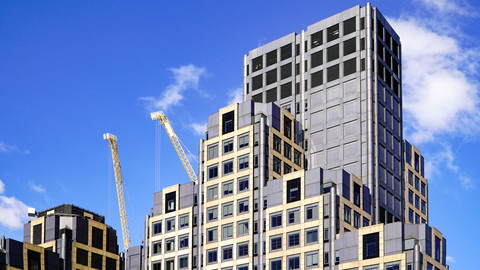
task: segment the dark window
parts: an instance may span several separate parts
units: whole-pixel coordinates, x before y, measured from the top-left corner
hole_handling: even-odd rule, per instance
[[[280,236],[276,237],[272,237],[271,240],[271,250],[277,250],[282,249],[282,237]]]
[[[259,74],[261,75],[258,75],[252,78],[252,91],[263,87],[263,74]]]
[[[323,51],[321,51],[311,54],[311,68],[313,68],[323,64]]]
[[[292,55],[292,44],[288,44],[282,47],[281,48],[281,61],[282,61],[291,57]]]
[[[207,263],[210,263],[217,262],[217,250],[211,250],[207,252]]]
[[[167,202],[165,206],[165,212],[167,213],[175,211],[176,207],[175,206],[176,196],[176,192],[170,192],[165,195],[166,202]]]
[[[356,50],[356,38],[351,38],[351,39],[344,41],[344,53],[343,55],[345,56],[355,52]]]
[[[300,258],[297,256],[293,257],[288,258],[288,269],[291,270],[296,269],[300,269]]]
[[[288,83],[281,85],[281,99],[288,97],[292,95],[292,85],[290,81],[289,83]]]
[[[277,50],[274,50],[272,51],[268,53],[267,52],[266,65],[267,67],[273,64],[277,63]]]
[[[266,85],[268,85],[276,82],[277,80],[277,69],[273,69],[273,70],[268,71],[266,75]]]
[[[288,245],[289,247],[298,246],[300,243],[300,237],[299,233],[292,233],[294,234],[289,234],[288,237]]]
[[[218,166],[216,165],[212,166],[211,165],[208,169],[208,178],[211,179],[218,177]]]
[[[234,111],[230,111],[232,112],[228,112],[222,115],[222,134],[226,134],[233,131],[234,129]]]
[[[319,31],[311,35],[311,48],[314,48],[318,46],[322,45],[323,41],[323,31]]]
[[[76,263],[86,266],[88,266],[88,251],[78,248],[77,249]]]
[[[284,155],[287,159],[291,160],[291,147],[292,149],[291,145],[290,145],[286,142],[284,142]]]
[[[356,72],[356,58],[353,58],[344,62],[344,76],[346,76],[352,74]]]
[[[282,270],[282,261],[281,259],[277,260],[278,259],[271,261],[271,265],[270,269],[275,270]]]
[[[351,208],[346,205],[344,205],[344,221],[349,224],[351,224]]]
[[[332,66],[328,68],[327,69],[327,82],[330,82],[339,78],[339,64]]]
[[[98,249],[103,249],[103,230],[100,229],[95,227],[92,227],[92,247],[94,247]]]
[[[284,133],[285,137],[286,137],[290,139],[291,139],[292,122],[293,121],[288,118],[289,117],[284,116]]]
[[[361,59],[361,71],[364,71],[366,68],[365,58]]]
[[[28,260],[28,268],[26,269],[40,270],[41,268],[41,254],[32,250],[28,250],[27,254]],[[87,261],[88,259],[88,252],[87,254]],[[23,263],[22,261],[22,265],[23,267]],[[7,268],[10,269],[10,268],[11,267]],[[22,256],[23,258],[23,253]],[[87,265],[86,263],[85,265]],[[41,227],[41,224],[40,225]]]
[[[360,18],[360,28],[361,30],[365,29],[365,17],[361,17],[363,18]]]
[[[300,55],[300,44],[296,44],[296,48],[295,46],[296,50],[296,56]]]
[[[284,172],[282,173],[286,174],[290,173],[292,169],[292,167],[286,163],[284,163]]]
[[[323,70],[321,70],[317,72],[311,74],[311,88],[313,88],[323,84]]]
[[[223,175],[225,175],[229,173],[232,173],[233,171],[233,160],[230,160],[223,163]]]
[[[253,103],[254,102],[259,103],[263,103],[263,98],[262,93],[259,93],[259,94],[252,96]]]
[[[270,225],[272,228],[282,226],[282,215],[281,213],[279,214],[275,214],[271,216],[271,223]]]
[[[281,153],[281,140],[278,136],[274,135],[273,138],[273,149],[279,153]]]
[[[365,40],[366,42],[365,38],[361,38],[360,43],[360,50],[365,50],[366,46]]]
[[[337,44],[332,46],[328,48],[327,49],[327,62],[329,62],[331,61],[339,58],[339,44]]]
[[[286,64],[282,66],[281,67],[281,80],[282,80],[291,76],[292,74],[292,65],[293,64],[290,63]]]
[[[91,253],[91,267],[95,269],[102,269],[103,264],[103,260],[102,255],[100,255],[95,253]]]
[[[364,261],[366,259],[375,258],[379,257],[379,233],[377,232],[375,233],[367,234],[363,235],[363,257]]]
[[[289,180],[287,183],[287,203],[295,202],[300,200],[301,189],[300,182],[300,178],[296,178],[298,179]]]
[[[339,25],[337,24],[332,26],[328,28],[327,29],[327,42],[329,42],[338,38],[339,36]]]
[[[273,158],[273,171],[278,174],[281,174],[281,160],[275,156]]]
[[[116,270],[117,268],[117,264],[116,260],[108,257],[106,257],[106,270]],[[154,270],[156,270],[155,268]]]
[[[40,244],[42,243],[41,238],[42,240],[42,224],[38,224],[33,226],[33,244]]]
[[[356,183],[354,183],[354,204],[360,207],[360,194],[361,186]]]
[[[301,152],[295,149],[294,150],[294,163],[301,167]]]
[[[245,244],[239,244],[238,247],[238,256],[240,257],[244,256],[248,256],[248,243],[243,243]]]
[[[232,247],[228,247],[223,249],[223,260],[227,260],[232,259],[233,255],[233,249]]]
[[[267,90],[266,93],[266,103],[275,102],[277,99],[277,88],[272,88],[274,89]]]
[[[224,141],[223,142],[223,153],[224,155],[232,151],[233,151],[233,139],[229,139]]]
[[[263,67],[263,56],[261,56],[254,58],[252,61],[252,72],[254,72],[262,69]]]
[[[343,22],[343,34],[346,35],[356,31],[356,17],[354,17],[352,18],[347,20]]]
[[[246,75],[248,76],[250,72],[249,67],[251,66],[247,65],[246,68]],[[248,90],[247,89],[247,91],[248,91]]]
[[[361,225],[359,224],[361,224],[360,221],[361,217],[359,213],[355,211],[354,212],[354,227],[358,229],[358,227],[359,229]]]
[[[419,172],[419,158],[420,158],[418,154],[416,153],[415,152],[414,161],[414,167],[417,172]]]
[[[439,238],[437,237],[435,237],[435,260],[439,262],[440,262],[440,251],[441,253],[440,247],[440,243],[441,243]]]

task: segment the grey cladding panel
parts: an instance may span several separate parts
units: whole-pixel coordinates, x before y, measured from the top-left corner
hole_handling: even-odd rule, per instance
[[[154,193],[154,199],[152,213],[153,216],[158,215],[163,213],[162,209],[163,201],[162,203],[163,194],[161,191],[160,192]]]
[[[281,205],[283,202],[283,181],[281,177],[280,179],[272,180],[268,182],[266,187],[264,189],[264,196],[267,196],[267,205],[270,206]]]
[[[30,232],[31,224],[29,223],[25,224],[24,225],[24,240],[22,241],[29,242],[30,242]]]
[[[209,118],[207,127],[208,137],[211,138],[217,137],[219,134],[219,116],[218,112],[210,115],[209,114]]]
[[[321,168],[316,168],[311,170],[305,171],[305,197],[307,198],[320,195],[322,193],[323,177],[322,179],[323,169]]]
[[[50,216],[46,218],[45,227],[46,225],[45,232],[45,242],[49,242],[59,238],[59,216],[55,215],[54,216]]]

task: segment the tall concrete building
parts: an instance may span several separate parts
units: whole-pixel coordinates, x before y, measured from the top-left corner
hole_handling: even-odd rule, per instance
[[[344,169],[350,173],[357,175],[372,192],[373,217],[375,223],[385,223],[404,220],[404,214],[402,202],[403,190],[402,107],[401,45],[399,37],[376,7],[367,4],[365,7],[357,6],[311,25],[299,33],[292,33],[255,49],[251,50],[244,58],[244,100],[252,100],[256,102],[274,102],[292,113],[303,131],[301,144],[305,150],[305,168]]]

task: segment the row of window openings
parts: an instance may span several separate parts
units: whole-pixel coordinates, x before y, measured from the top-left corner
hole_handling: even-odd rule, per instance
[[[336,64],[326,69],[326,83],[331,82],[340,78],[340,64]],[[343,71],[343,76],[347,76],[355,73],[357,70],[356,57],[346,61],[342,63]],[[310,87],[313,88],[324,84],[324,70],[320,70],[310,75]],[[289,82],[280,86],[280,99],[286,98],[292,95],[292,84],[293,83]],[[274,102],[278,100],[277,88],[273,88],[266,91],[265,98],[265,103]],[[263,103],[263,93],[259,93],[251,97],[254,102]],[[252,85],[254,85],[254,90],[263,87],[262,82],[260,77],[260,81],[255,81],[255,78],[252,79]],[[361,71],[365,71],[365,59],[361,59],[360,66]],[[299,82],[296,85],[296,93],[299,93]],[[308,80],[305,80],[305,91],[307,90]],[[297,112],[301,111],[297,107]]]
[[[409,217],[408,221],[413,224],[418,224],[422,223],[425,224],[426,222],[426,220],[422,218],[417,214],[411,209],[409,207]]]
[[[165,222],[165,229],[164,227],[165,232],[174,231],[176,228],[176,218],[170,218],[172,219],[167,219]],[[179,227],[180,229],[189,227],[189,216],[187,213],[186,215],[182,215],[178,218],[179,220]],[[152,228],[152,234],[155,235],[161,234],[163,229],[162,224],[163,224],[162,220],[157,222],[153,223]]]
[[[326,29],[326,38],[328,42],[338,39],[340,35],[340,30],[339,28],[340,24],[336,24],[331,26]],[[321,31],[314,33],[310,36],[310,50],[323,44],[323,37],[324,33],[322,29]],[[356,18],[354,17],[343,22],[343,34],[347,35],[356,31]],[[280,61],[288,59],[292,57],[292,44],[287,44],[287,45],[280,47]],[[266,54],[266,67],[277,63],[278,57],[277,48],[276,50],[271,51]],[[252,72],[260,70],[264,67],[263,63],[264,55],[252,59]],[[297,57],[300,53],[300,44],[296,44],[296,48],[295,48]],[[247,76],[249,75],[250,71],[249,65],[247,65]],[[305,52],[308,50],[307,41],[305,41]],[[361,23],[362,28],[360,29],[364,29],[364,23]],[[361,18],[361,22],[365,19]]]
[[[409,170],[408,173],[408,181],[411,186],[414,186],[417,191],[420,191],[423,196],[426,196],[426,183],[420,180],[420,178],[416,176],[414,176],[413,172]]]
[[[233,180],[231,180],[222,183],[222,197],[226,197],[234,194],[234,184]],[[207,188],[207,201],[212,201],[218,199],[219,190],[218,185],[212,185]],[[238,192],[241,193],[239,192],[245,191],[249,189],[249,178],[250,177],[246,176],[237,179]],[[255,177],[254,178],[254,188],[258,187],[258,176],[257,176]]]
[[[408,194],[409,203],[415,206],[415,208],[419,210],[421,209],[421,212],[424,214],[426,214],[426,202],[423,200],[419,200],[421,199],[416,195],[414,197],[414,194],[412,190],[409,190],[409,196]],[[420,206],[420,201],[421,201],[421,205]]]
[[[237,171],[239,171],[250,168],[249,167],[249,155],[243,155],[245,156],[238,157],[238,167]],[[230,174],[234,172],[233,165],[233,159],[230,160],[222,162],[223,166],[223,176]],[[216,164],[208,167],[208,180],[213,179],[218,177],[219,176],[218,171],[218,164]]]
[[[90,256],[89,255],[89,251],[83,249],[77,248],[76,249],[76,263],[81,265],[88,266],[93,269],[117,269],[117,260],[108,257],[107,256],[105,261],[106,263],[105,268],[103,268],[103,257],[101,254],[93,253],[95,252],[90,252]],[[34,256],[30,256],[32,250],[28,250],[29,256],[29,258]],[[88,263],[90,257],[90,265]],[[31,268],[30,264],[29,265]]]
[[[274,270],[291,269],[300,269],[300,256],[296,255],[292,255],[294,256],[289,256],[286,261],[287,265],[288,268],[282,268],[282,258],[274,259],[270,260],[270,269]],[[319,261],[319,257],[318,252],[311,252],[306,254],[305,253],[305,258],[304,263],[305,267],[309,268],[314,267],[318,267]],[[328,257],[328,251],[326,254],[327,254]]]
[[[370,224],[370,220],[364,217],[363,216],[363,220],[361,214],[356,211],[353,211],[353,226],[357,229],[363,226],[364,227],[368,227]],[[346,205],[344,205],[344,221],[348,224],[352,224],[352,209]],[[346,233],[349,230],[345,229],[344,229]]]
[[[273,135],[273,149],[280,154],[282,154],[282,142],[281,138],[275,135]],[[283,142],[283,156],[289,160],[293,159],[292,158],[292,146],[286,142]],[[294,163],[298,165],[299,166],[301,166],[301,152],[295,149],[293,149],[294,155]]]
[[[184,256],[178,258],[179,269],[186,269],[189,267],[188,262],[188,256]],[[165,260],[165,269],[168,270],[174,270],[175,268],[175,259]],[[162,265],[161,261],[157,261],[152,264],[152,270],[160,270],[162,269]],[[195,268],[196,268],[196,256],[193,256],[194,258],[192,262],[192,267]]]
[[[207,158],[208,160],[219,157],[219,144],[217,143],[208,146],[207,154]],[[231,139],[227,139],[222,142],[223,155],[230,154],[233,150],[233,138],[229,138]],[[248,146],[249,144],[249,133],[245,134],[239,135],[237,140],[238,144],[238,149],[242,149]]]

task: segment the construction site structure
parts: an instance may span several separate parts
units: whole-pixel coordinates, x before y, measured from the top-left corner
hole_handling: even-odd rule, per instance
[[[117,138],[115,135],[108,133],[103,134],[103,139],[109,142],[111,150],[114,170],[116,187],[119,209],[120,216],[122,229],[123,239],[125,251],[127,251],[130,246],[130,239],[128,225],[123,188],[123,182],[121,173],[121,169],[118,154],[118,149]]]

